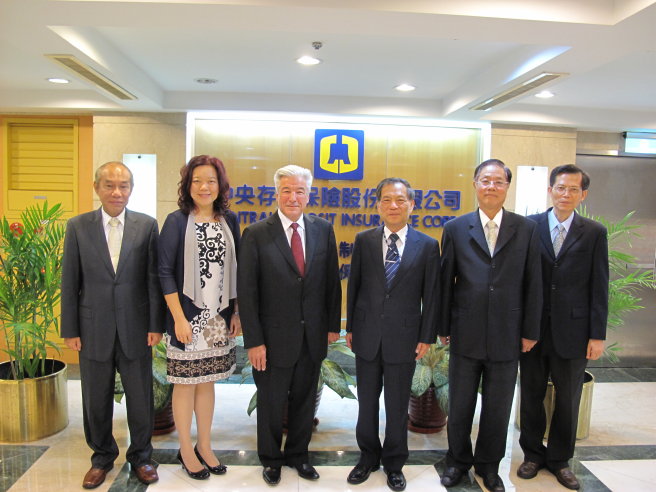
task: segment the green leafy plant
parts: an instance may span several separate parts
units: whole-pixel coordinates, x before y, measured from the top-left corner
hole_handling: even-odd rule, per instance
[[[51,373],[53,361],[47,357],[47,349],[51,348],[59,354],[59,347],[47,337],[50,333],[59,334],[59,318],[55,311],[60,301],[61,267],[61,256],[65,229],[61,219],[63,212],[60,203],[50,207],[45,203],[28,207],[22,212],[20,221],[10,223],[5,216],[0,223],[0,328],[4,343],[2,350],[9,356],[9,373],[2,378],[17,380],[42,376]]]
[[[320,390],[324,385],[330,388],[342,398],[357,399],[350,387],[356,385],[355,379],[344,370],[339,363],[327,357],[321,364],[318,386]],[[328,356],[332,353],[340,353],[353,358],[355,357],[353,353],[346,345],[346,341],[342,338],[328,345]],[[252,364],[247,360],[241,372],[241,383],[252,377]],[[257,406],[257,390],[250,399],[247,411],[249,417]],[[237,337],[237,344],[243,346],[243,337]]]
[[[416,397],[419,397],[429,390],[434,391],[441,408],[446,413],[448,413],[448,398],[449,382],[448,378],[449,356],[449,347],[436,343],[431,345],[424,357],[417,361],[412,381],[411,394]]]
[[[656,288],[656,283],[653,270],[638,270],[636,257],[619,249],[632,246],[631,240],[642,236],[636,231],[642,226],[629,223],[635,211],[631,211],[618,221],[611,221],[599,216],[594,216],[588,213],[584,206],[579,211],[582,216],[600,222],[608,229],[609,268],[610,272],[608,317],[607,326],[608,330],[616,330],[624,325],[624,317],[627,313],[645,308],[640,304],[642,300],[638,295],[639,288]],[[618,352],[622,350],[616,341],[605,348],[604,355],[612,364],[619,361]]]
[[[167,370],[166,343],[162,341],[153,347],[153,357],[152,361],[153,373],[153,383],[154,411],[157,412],[163,409],[168,404],[172,397],[173,389],[173,385],[167,381]],[[121,403],[124,395],[124,390],[119,373],[116,373],[114,391],[114,399],[117,403]]]

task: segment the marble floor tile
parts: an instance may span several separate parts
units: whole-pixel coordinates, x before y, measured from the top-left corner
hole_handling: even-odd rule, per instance
[[[652,492],[656,491],[656,460],[612,460],[610,461],[586,461],[582,462],[590,471],[612,491],[633,492]]]

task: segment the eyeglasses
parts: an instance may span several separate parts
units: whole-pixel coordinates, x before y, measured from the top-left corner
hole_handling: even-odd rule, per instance
[[[495,188],[502,188],[508,185],[509,183],[505,181],[491,181],[487,179],[481,179],[483,180],[475,181],[482,187],[487,188],[492,186],[493,184]]]
[[[579,187],[567,187],[562,185],[558,185],[552,188],[557,193],[561,195],[565,194],[565,192],[567,192],[572,195],[577,195],[581,193],[582,189]]]

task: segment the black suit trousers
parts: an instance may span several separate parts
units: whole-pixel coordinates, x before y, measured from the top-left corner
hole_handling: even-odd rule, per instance
[[[499,463],[505,454],[507,431],[512,405],[517,374],[518,360],[494,361],[474,359],[451,352],[449,364],[450,383],[449,390],[449,417],[447,425],[449,449],[446,458],[447,465],[467,471],[473,464],[476,471],[481,474],[498,472]],[[471,433],[481,377],[482,379],[482,400],[478,433],[475,449],[472,453]]]
[[[288,367],[275,367],[268,360],[265,371],[252,371],[257,390],[257,439],[258,455],[263,466],[300,465],[309,461],[308,448],[312,432],[320,365],[310,357],[305,340],[300,355],[295,365]],[[284,451],[281,451],[283,428],[283,416],[285,403],[288,403],[288,431]]]
[[[151,463],[153,422],[152,358],[150,350],[146,356],[132,360],[127,359],[116,338],[113,355],[109,360],[100,362],[80,356],[80,371],[83,405],[83,422],[86,441],[93,452],[91,459],[93,467],[107,469],[112,466],[119,453],[118,447],[112,433],[112,421],[113,415],[115,373],[118,369],[125,392],[125,400],[130,438],[130,444],[126,454],[126,460],[136,467]]]
[[[408,408],[412,378],[416,362],[395,364],[384,363],[379,349],[377,356],[370,362],[356,355],[356,372],[359,409],[356,430],[356,439],[361,452],[360,463],[370,467],[381,463],[387,471],[401,471],[408,457],[407,432]],[[379,438],[379,400],[383,386],[386,418],[385,437],[382,447]]]
[[[579,408],[587,359],[564,359],[557,355],[552,346],[541,341],[529,352],[521,354],[520,361],[521,400],[520,419],[521,432],[519,442],[526,460],[535,462],[554,470],[565,468],[573,455],[575,446]],[[546,448],[543,443],[546,426],[546,415],[543,403],[549,378],[553,381],[555,392],[555,404],[548,439]]]

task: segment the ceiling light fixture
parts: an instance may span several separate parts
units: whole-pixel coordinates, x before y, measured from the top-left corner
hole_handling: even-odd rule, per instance
[[[198,78],[194,79],[195,82],[201,84],[214,84],[218,82],[218,80],[213,78]]]
[[[71,82],[67,79],[62,78],[50,77],[52,78],[47,78],[46,80],[52,83],[59,84],[67,84]]]
[[[542,99],[546,99],[554,97],[554,93],[551,93],[553,92],[546,90],[544,90],[534,95],[537,97]]]
[[[401,92],[410,92],[415,90],[416,88],[415,86],[407,83],[403,83],[398,85],[394,88],[394,89]]]
[[[308,55],[304,55],[296,59],[297,63],[307,66],[316,65],[322,63],[322,60],[314,56]],[[311,43],[315,51],[318,51],[323,45],[323,43],[319,41],[315,41]]]
[[[569,74],[563,73],[555,73],[543,72],[535,77],[513,87],[469,108],[469,109],[485,111],[510,100],[521,96],[536,89],[538,87]]]

